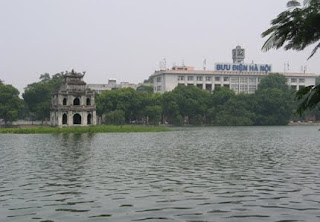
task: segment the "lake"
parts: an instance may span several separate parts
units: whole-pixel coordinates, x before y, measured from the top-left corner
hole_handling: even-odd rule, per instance
[[[151,133],[72,134],[42,135],[0,135],[0,221],[52,221],[57,222],[100,221],[223,221],[287,221],[320,221],[320,136],[319,127],[309,126],[287,126],[283,127],[224,127],[178,128],[173,132]]]

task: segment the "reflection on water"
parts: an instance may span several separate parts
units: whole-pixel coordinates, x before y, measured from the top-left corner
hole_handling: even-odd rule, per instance
[[[179,129],[173,132],[155,133],[102,134],[22,135],[0,135],[0,221],[185,221],[320,221],[320,145],[319,132],[316,127],[218,127],[214,128],[195,128]]]

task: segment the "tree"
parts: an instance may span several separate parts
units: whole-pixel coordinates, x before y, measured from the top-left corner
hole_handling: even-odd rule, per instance
[[[292,0],[287,3],[288,9],[281,13],[273,20],[271,22],[272,27],[262,33],[262,37],[270,36],[261,48],[266,51],[272,48],[280,48],[284,45],[285,50],[291,49],[300,51],[305,49],[309,45],[315,44],[315,45],[308,59],[309,59],[316,53],[320,46],[320,0],[305,0],[302,5],[296,0]],[[296,95],[296,99],[301,101],[297,111],[300,115],[305,111],[316,107],[320,100],[320,86],[317,84],[306,87],[298,91]]]
[[[19,91],[11,85],[0,84],[0,116],[4,121],[6,126],[8,122],[10,122],[15,121],[18,117],[19,113],[22,109],[23,107],[23,103],[21,99],[19,97]]]
[[[249,106],[249,103],[247,102],[245,97],[251,97],[251,95],[247,95],[241,94],[242,95],[238,95],[227,101],[224,105],[220,105],[220,106],[216,115],[216,125],[233,126],[247,126],[254,125],[255,121],[255,113],[250,110],[248,106]]]
[[[179,123],[180,119],[180,116],[188,118],[191,123],[199,124],[199,119],[205,119],[208,106],[210,98],[210,93],[204,90],[197,88],[199,87],[191,86],[179,85],[172,91],[164,94],[163,105],[163,110],[165,115],[168,115],[169,119],[172,120],[176,119]]]
[[[34,116],[34,118],[43,121],[50,116],[51,93],[59,89],[63,82],[63,73],[58,73],[54,75],[50,79],[50,75],[46,73],[40,76],[40,81],[27,85],[23,94],[22,95],[30,113],[30,116]]]
[[[255,94],[254,97],[256,104],[254,109],[256,113],[257,117],[256,121],[256,125],[287,125],[293,112],[293,97],[286,82],[286,78],[282,75],[278,74],[270,74],[263,78],[258,86],[258,89]]]
[[[271,27],[262,33],[262,37],[269,37],[264,44],[262,48],[265,52],[273,48],[278,49],[284,46],[284,49],[287,50],[291,49],[300,51],[305,49],[308,45],[316,44],[309,58],[311,58],[317,51],[320,46],[320,0],[305,0],[302,6],[298,0],[292,0],[287,3],[288,9],[281,13],[274,19],[271,22]]]
[[[124,111],[120,110],[114,110],[116,111],[111,111],[106,114],[106,123],[108,124],[119,125],[123,125],[125,122],[125,115]]]
[[[149,93],[153,93],[153,86],[147,85],[141,85],[135,90],[140,91],[144,91]]]

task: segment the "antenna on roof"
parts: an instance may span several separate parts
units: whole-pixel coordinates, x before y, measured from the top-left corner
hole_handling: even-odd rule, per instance
[[[159,62],[160,70],[166,70],[166,58],[162,58],[164,59]]]
[[[206,68],[207,64],[207,60],[205,59],[204,58],[203,65],[203,70],[206,70],[207,66]]]
[[[182,59],[182,66],[185,66],[184,61],[184,59]]]

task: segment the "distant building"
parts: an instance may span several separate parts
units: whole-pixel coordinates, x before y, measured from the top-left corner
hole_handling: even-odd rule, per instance
[[[127,82],[122,82],[118,83],[117,84],[116,79],[110,79],[109,78],[108,83],[104,84],[87,84],[87,88],[91,88],[90,89],[95,91],[96,93],[100,94],[105,91],[110,90],[114,90],[122,88],[131,88],[135,89],[140,85]]]
[[[52,94],[51,103],[50,117],[50,121],[52,126],[57,126],[61,127],[68,126],[85,126],[96,125],[96,118],[95,93],[90,89],[86,88],[86,84],[83,80],[84,73],[77,73],[72,70],[71,72],[67,72],[64,77],[66,82],[61,87],[57,93]]]
[[[233,63],[219,63],[215,64],[215,70],[196,70],[192,67],[188,66],[174,66],[169,70],[163,70],[157,71],[152,75],[153,81],[154,92],[165,93],[163,92],[172,91],[177,85],[193,85],[210,92],[219,87],[227,87],[238,93],[253,93],[257,90],[260,80],[272,72],[272,66],[269,64],[244,64],[245,50],[238,45],[232,52]],[[295,90],[298,90],[306,86],[315,84],[315,80],[317,76],[313,73],[303,73],[279,72],[287,78],[287,82],[290,87]]]

